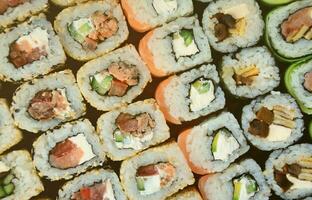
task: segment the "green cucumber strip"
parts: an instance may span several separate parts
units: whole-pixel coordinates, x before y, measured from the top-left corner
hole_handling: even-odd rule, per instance
[[[257,191],[257,187],[256,183],[252,182],[253,183],[248,184],[246,188],[248,194],[251,193],[253,193]]]
[[[87,23],[83,24],[82,26],[80,26],[78,31],[83,34],[90,32],[91,29],[92,31],[92,27]]]
[[[115,134],[115,142],[121,142],[122,143],[124,139],[124,137],[120,134]]]
[[[4,186],[3,187],[3,188],[5,192],[7,195],[11,195],[13,192],[15,188],[14,184],[12,183],[9,184]]]
[[[72,38],[79,42],[80,43],[84,42],[85,38],[86,37],[84,37],[80,34],[78,32],[74,27],[72,22],[68,27],[68,30]]]
[[[241,188],[242,186],[242,184],[238,181],[239,182],[234,182],[234,189],[233,200],[239,200]]]
[[[143,178],[139,177],[136,177],[137,187],[139,191],[144,191],[145,189],[144,185],[144,181]]]
[[[7,196],[7,195],[2,186],[0,186],[0,198],[2,198],[6,196]]]
[[[113,79],[113,77],[109,75],[110,76],[107,76],[103,79],[101,83],[98,82],[95,78],[96,77],[92,77],[91,85],[92,89],[94,89],[97,93],[101,95],[105,95],[106,92],[108,92],[111,86],[111,83]]]
[[[184,29],[179,32],[181,33],[179,33],[182,38],[183,38],[185,46],[189,46],[192,42],[194,38],[192,31],[186,30]]]
[[[5,185],[10,184],[13,179],[14,179],[14,175],[12,174],[8,174],[3,180],[3,185]]]
[[[217,146],[219,137],[221,133],[220,132],[219,130],[218,133],[214,136],[211,147],[211,151],[213,152],[217,152]]]
[[[200,80],[195,81],[192,85],[200,94],[203,94],[208,92],[210,88],[210,82],[204,82]]]
[[[311,140],[312,138],[312,120],[309,125],[309,133]]]

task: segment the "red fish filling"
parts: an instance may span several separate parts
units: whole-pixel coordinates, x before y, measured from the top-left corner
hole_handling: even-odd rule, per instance
[[[84,187],[79,190],[79,191],[74,193],[71,198],[73,200],[111,200],[115,199],[113,192],[112,186],[109,180],[106,181],[102,183],[96,183],[93,185],[88,187]]]
[[[17,6],[26,3],[24,2],[28,2],[31,0],[1,0],[0,3],[0,15],[4,14],[8,9],[8,8],[12,7],[16,7]]]

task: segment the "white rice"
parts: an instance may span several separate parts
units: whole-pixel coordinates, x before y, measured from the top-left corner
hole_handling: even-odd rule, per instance
[[[166,199],[167,200],[202,200],[201,196],[195,187],[189,187],[185,189],[184,189],[181,191],[180,191],[174,195]]]

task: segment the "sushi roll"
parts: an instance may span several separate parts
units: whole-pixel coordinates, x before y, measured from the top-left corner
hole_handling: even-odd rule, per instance
[[[312,20],[311,16],[312,8],[312,0],[302,0],[300,1],[296,1],[292,3],[278,8],[272,11],[267,15],[266,20],[266,30],[265,35],[266,43],[270,46],[272,50],[281,61],[289,62],[293,62],[302,59],[303,57],[312,56]]]
[[[29,21],[19,25],[5,33],[0,34],[0,80],[4,81],[17,82],[30,80],[40,75],[46,74],[55,69],[57,66],[65,63],[66,57],[58,37],[56,36],[51,23],[46,20],[45,16],[41,15],[38,17],[34,17]]]
[[[82,93],[85,98],[91,105],[99,110],[106,111],[125,105],[132,102],[134,98],[141,94],[147,83],[151,81],[151,77],[148,69],[140,57],[133,45],[127,45],[99,58],[90,61],[80,68],[77,74],[77,78],[78,84]]]
[[[21,141],[22,139],[22,134],[20,130],[15,126],[14,121],[10,112],[7,101],[4,99],[0,98],[0,154],[1,154],[5,151]]]
[[[13,99],[11,110],[13,114],[15,122],[19,128],[35,133],[53,128],[61,123],[78,118],[85,114],[86,107],[84,103],[74,76],[70,70],[65,70],[60,72],[54,73],[32,81],[24,83],[16,89]]]
[[[72,7],[66,8],[57,15],[54,23],[54,27],[61,41],[67,54],[75,59],[84,61],[93,59],[109,52],[116,48],[127,39],[129,33],[126,21],[120,5],[117,0],[106,0],[104,1],[92,1]]]
[[[1,0],[0,3],[0,29],[6,28],[8,26],[13,24],[24,20],[30,16],[41,12],[46,10],[48,7],[48,0]]]
[[[183,73],[179,75],[174,75],[161,82],[156,89],[155,97],[160,108],[165,116],[166,120],[174,124],[180,124],[184,121],[189,121],[209,114],[221,109],[225,106],[225,96],[219,84],[219,80],[218,73],[214,65],[204,65],[200,67]]]
[[[184,131],[178,136],[178,143],[190,167],[194,173],[203,175],[210,173],[220,172],[227,168],[227,167],[239,157],[244,154],[249,150],[249,147],[238,122],[232,114],[224,111],[223,113],[211,118],[192,128]]]
[[[237,97],[242,98],[254,98],[257,96],[267,93],[272,90],[279,85],[280,80],[279,73],[279,69],[276,65],[275,61],[269,50],[265,47],[253,47],[244,49],[237,53],[223,56],[221,70],[221,77],[225,86],[231,94]]]
[[[218,0],[218,1],[210,3],[204,12],[203,17],[203,28],[205,33],[208,37],[210,43],[214,49],[223,53],[230,52],[234,52],[240,48],[243,48],[252,46],[258,42],[263,33],[264,26],[264,22],[261,15],[261,11],[258,4],[255,0]]]
[[[166,140],[170,137],[169,127],[167,126],[166,121],[155,100],[153,99],[149,99],[137,102],[103,114],[98,120],[97,125],[97,132],[99,133],[100,137],[104,144],[107,155],[109,157],[113,160],[122,160],[134,155],[139,152],[149,147],[160,143]]]
[[[185,189],[181,191],[180,191],[174,195],[166,199],[167,200],[202,200],[202,198],[200,194],[195,187],[189,187]]]
[[[98,166],[105,161],[105,153],[103,152],[103,148],[93,126],[88,119],[82,119],[77,121],[69,122],[56,129],[47,132],[39,137],[33,144],[33,148],[34,164],[39,171],[39,175],[47,178],[51,180],[69,179],[76,175],[84,172],[89,168]]]
[[[151,0],[147,1],[143,0],[121,0],[121,4],[130,25],[134,30],[140,32],[144,32],[150,30],[167,22],[169,22],[179,17],[186,16],[193,13],[193,5],[192,0]]]
[[[73,6],[73,5],[82,3],[87,1],[89,0],[51,0],[52,2],[58,6],[64,7]]]
[[[241,120],[243,130],[246,137],[254,146],[261,150],[266,151],[287,147],[297,141],[302,137],[304,128],[304,124],[301,112],[297,105],[295,100],[289,95],[278,92],[271,92],[271,94],[263,97],[259,97],[243,108]]]
[[[265,177],[269,185],[275,193],[283,199],[301,199],[312,196],[312,144],[298,144],[289,147],[283,150],[277,150],[271,153],[265,165]]]
[[[305,60],[297,62],[291,65],[287,70],[285,74],[285,79],[284,77],[286,87],[289,93],[295,98],[299,105],[302,111],[308,114],[312,114],[312,103],[311,105],[312,99],[312,59],[310,60]]]
[[[174,21],[164,25],[149,32],[142,38],[139,44],[139,51],[142,58],[144,60],[153,76],[160,77],[187,70],[203,63],[212,61],[210,48],[208,40],[203,31],[196,16],[190,17],[181,17]]]
[[[224,171],[220,173],[212,174],[201,177],[198,184],[199,189],[202,195],[205,200],[246,200],[250,199],[255,200],[268,200],[271,194],[270,189],[267,184],[264,177],[260,167],[253,159],[247,159],[237,164],[233,164],[228,168]]]
[[[93,170],[73,179],[65,184],[58,192],[58,200],[62,200],[75,199],[79,200],[88,199],[93,200],[97,199],[110,200],[125,200],[127,199],[123,191],[117,175],[113,171],[109,170],[100,169],[98,170]]]
[[[37,195],[44,190],[43,184],[38,176],[31,159],[29,152],[25,150],[14,151],[9,153],[5,155],[0,156],[0,199],[7,200],[25,200]]]
[[[144,199],[155,200],[164,199],[175,193],[179,190],[194,183],[193,175],[190,169],[189,169],[181,151],[175,141],[161,146],[151,148],[141,153],[122,162],[120,172],[121,183],[129,200],[146,200]]]

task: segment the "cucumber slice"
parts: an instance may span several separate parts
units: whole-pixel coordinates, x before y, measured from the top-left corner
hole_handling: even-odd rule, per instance
[[[267,5],[272,6],[280,5],[292,2],[295,0],[263,0],[261,1]]]
[[[12,174],[8,174],[3,180],[3,185],[5,185],[10,184],[13,179],[14,179],[14,175]]]
[[[84,42],[85,38],[86,37],[84,37],[80,34],[79,33],[75,28],[72,22],[68,27],[68,30],[72,38],[79,42],[80,43]]]
[[[93,75],[92,79],[91,84],[92,89],[96,91],[97,93],[101,95],[105,95],[109,90],[110,89],[113,78],[113,76],[109,75],[107,76],[100,82],[99,83]]]
[[[198,80],[196,81],[191,85],[201,94],[207,93],[210,89],[210,82],[203,80]]]
[[[87,35],[91,32],[92,28],[89,23],[86,23],[81,26],[79,28],[78,32],[82,35]]]
[[[3,188],[4,190],[7,195],[11,195],[14,191],[15,187],[13,183],[10,183],[10,184],[3,186]]]
[[[124,136],[120,134],[115,134],[114,138],[115,136],[115,142],[117,142],[122,143],[124,140]]]
[[[179,32],[181,33],[179,33],[182,38],[183,38],[185,46],[189,46],[192,42],[194,38],[192,31],[186,30],[184,29]]]
[[[242,185],[239,181],[235,182],[234,183],[234,189],[233,200],[239,200],[240,196],[240,193]]]
[[[219,130],[218,133],[217,132],[213,139],[211,147],[211,151],[213,152],[217,152],[217,150],[218,140],[221,133]]]
[[[137,187],[139,191],[144,191],[145,189],[144,185],[144,181],[143,178],[139,177],[136,177]]]
[[[7,196],[7,195],[2,186],[0,186],[0,198],[2,198],[6,196]]]
[[[248,184],[246,186],[246,190],[248,194],[253,193],[255,193],[258,189],[257,183],[256,182],[251,176],[247,175],[246,177],[248,180]]]

